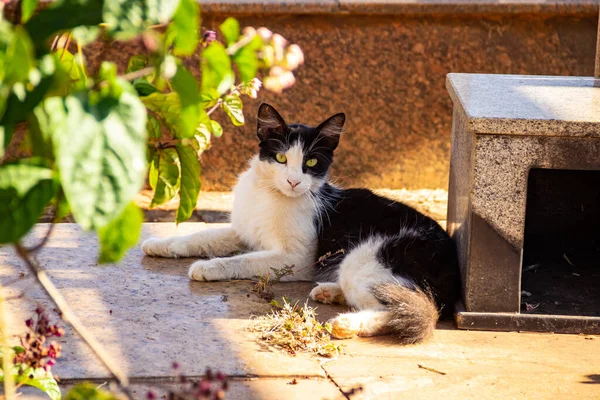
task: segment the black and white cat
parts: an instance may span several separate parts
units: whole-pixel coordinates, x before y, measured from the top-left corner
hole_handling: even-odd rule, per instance
[[[341,314],[332,320],[332,336],[339,338],[395,333],[403,343],[415,343],[430,337],[442,308],[442,316],[451,316],[454,304],[460,296],[460,279],[455,249],[448,235],[436,222],[408,206],[379,196],[366,189],[340,189],[328,183],[328,173],[345,121],[345,114],[336,114],[315,128],[299,124],[287,124],[273,107],[262,103],[258,115],[259,154],[251,160],[249,169],[242,174],[235,188],[231,227],[206,230],[190,235],[163,239],[151,238],[142,243],[142,250],[150,256],[173,257],[204,257],[190,266],[189,275],[192,280],[209,281],[236,279],[249,279],[271,272],[271,268],[293,266],[297,273],[283,280],[315,280],[319,284],[309,293],[312,299],[325,303],[343,303],[358,311]],[[328,252],[336,254],[311,268],[304,268]]]

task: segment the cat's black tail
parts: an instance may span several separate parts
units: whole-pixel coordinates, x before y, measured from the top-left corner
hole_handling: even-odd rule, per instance
[[[424,341],[431,337],[435,329],[439,316],[438,308],[430,292],[422,290],[418,288],[413,289],[405,287],[398,283],[385,283],[374,286],[374,295],[381,303],[386,305],[391,313],[391,317],[388,326],[392,333],[399,337],[402,344],[412,344]]]

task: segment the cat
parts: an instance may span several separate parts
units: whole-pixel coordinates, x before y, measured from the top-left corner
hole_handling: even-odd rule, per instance
[[[401,343],[418,343],[430,337],[438,320],[440,307],[442,317],[452,316],[454,304],[460,297],[460,278],[455,247],[449,236],[435,221],[406,205],[377,195],[366,189],[341,189],[328,182],[328,174],[345,122],[345,115],[341,113],[332,116],[316,127],[299,124],[287,124],[278,112],[267,103],[259,106],[257,130],[260,151],[252,159],[247,170],[241,174],[234,190],[234,201],[230,227],[205,230],[190,235],[163,239],[151,238],[142,243],[142,249],[149,256],[172,257],[201,257],[206,258],[193,263],[189,270],[189,278],[200,281],[213,281],[235,279],[251,279],[286,266],[293,266],[294,274],[286,276],[281,280],[316,281],[317,285],[309,294],[317,302],[346,304],[358,311],[340,314],[331,321],[332,336],[342,339],[357,336],[370,336],[394,333]],[[315,263],[323,255],[330,256]]]

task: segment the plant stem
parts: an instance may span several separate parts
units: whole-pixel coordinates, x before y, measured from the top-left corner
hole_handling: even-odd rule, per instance
[[[228,47],[226,50],[228,55],[232,56],[233,55],[242,48],[248,44],[252,41],[254,37],[252,36],[244,36],[242,39]]]
[[[84,56],[82,51],[82,47],[79,41],[76,42],[76,43],[80,60],[79,59],[80,62],[81,70],[84,76],[85,80],[86,84],[87,82],[88,77],[85,70]]]
[[[72,38],[72,34],[70,32],[67,38],[65,46],[64,44],[63,50],[61,54],[60,59],[62,62],[63,57],[69,46]]]
[[[128,386],[129,385],[127,376],[123,374],[106,353],[100,344],[95,338],[81,322],[73,312],[70,307],[47,275],[40,266],[37,260],[19,242],[14,245],[19,256],[23,259],[30,270],[60,312],[63,320],[71,325],[74,329],[86,343],[97,357],[110,373],[117,382],[120,388],[130,400],[134,399]]]
[[[30,248],[25,249],[29,252],[33,253],[39,250],[43,247],[45,246],[51,235],[56,224],[55,222],[54,222],[50,224],[50,226],[47,231],[46,234],[40,243]]]
[[[156,70],[155,69],[155,68],[151,66],[152,67],[146,67],[137,71],[132,71],[134,72],[127,73],[119,77],[121,78],[128,81],[132,81],[138,78],[140,78],[149,75]]]
[[[2,367],[4,378],[4,391],[6,400],[11,400],[15,398],[15,386],[14,377],[12,373],[13,367],[12,349],[9,347],[8,340],[8,334],[7,329],[8,325],[7,320],[7,311],[5,307],[5,301],[3,292],[3,288],[0,284],[0,339],[2,343]]]
[[[222,99],[220,98],[219,98],[216,104],[208,111],[207,110],[207,115],[209,115],[213,113],[222,103]]]

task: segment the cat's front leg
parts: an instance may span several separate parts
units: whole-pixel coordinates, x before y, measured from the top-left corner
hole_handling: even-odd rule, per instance
[[[219,228],[203,230],[189,235],[164,238],[151,238],[144,241],[142,245],[142,249],[144,253],[150,256],[154,256],[171,258],[186,257],[221,257],[231,255],[243,250],[244,246],[239,237],[231,227]]]
[[[280,251],[271,251],[265,250],[224,258],[216,258],[208,260],[200,260],[191,265],[189,272],[190,279],[201,281],[214,281],[236,279],[252,279],[265,274],[269,273],[273,274],[272,268],[279,269],[294,265],[294,274],[285,276],[282,281],[311,281],[313,274],[312,268],[303,268],[311,263],[310,257],[303,255],[295,255]]]

